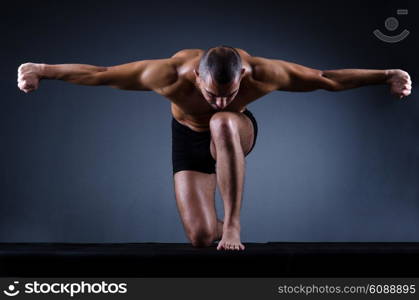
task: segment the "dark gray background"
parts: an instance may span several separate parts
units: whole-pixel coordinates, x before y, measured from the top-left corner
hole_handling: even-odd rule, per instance
[[[186,242],[173,195],[170,150],[170,106],[167,100],[154,93],[114,90],[110,88],[78,86],[58,81],[43,81],[38,91],[26,95],[16,87],[16,69],[23,62],[80,63],[109,66],[137,60],[167,57],[184,48],[206,48],[221,44],[242,48],[254,55],[288,60],[319,69],[354,68],[401,68],[409,71],[415,83],[418,73],[418,17],[419,7],[412,1],[350,1],[197,1],[193,4],[185,1],[119,1],[18,1],[12,6],[1,8],[1,123],[0,242]],[[246,184],[242,212],[242,237],[244,242],[287,241],[419,241],[419,104],[414,86],[412,95],[406,100],[398,101],[389,94],[387,86],[372,86],[336,93],[321,91],[306,93],[275,92],[248,106],[259,122],[260,131],[257,146],[248,158]],[[400,24],[396,34],[405,28],[412,32],[407,39],[397,44],[386,44],[375,38],[371,32],[378,28],[388,35],[383,23],[388,16],[396,16],[396,8],[409,8],[409,16],[398,16]],[[219,198],[217,205],[222,216],[222,206]]]

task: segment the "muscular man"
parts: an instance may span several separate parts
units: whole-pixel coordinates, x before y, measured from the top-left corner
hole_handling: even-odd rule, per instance
[[[29,63],[22,64],[18,70],[18,87],[26,93],[38,89],[40,79],[57,79],[76,84],[89,85],[107,85],[118,89],[148,91],[154,91],[170,100],[172,115],[172,153],[174,186],[177,205],[186,234],[193,246],[202,247],[211,245],[215,240],[220,240],[216,250],[245,250],[240,238],[240,212],[245,172],[245,157],[254,147],[257,135],[257,122],[246,106],[257,99],[273,91],[309,91],[320,89],[331,91],[340,91],[367,85],[380,84],[388,84],[391,92],[400,98],[410,95],[411,89],[411,81],[408,73],[398,69],[384,70],[346,69],[321,71],[285,61],[252,56],[244,50],[225,46],[219,46],[207,50],[195,49],[182,50],[167,59],[145,60],[109,67],[99,67],[90,65],[72,64],[53,65]],[[217,219],[214,197],[217,183],[223,200],[224,208],[224,222]]]

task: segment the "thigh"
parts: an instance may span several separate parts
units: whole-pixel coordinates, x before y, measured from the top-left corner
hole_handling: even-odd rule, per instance
[[[174,186],[177,205],[185,231],[188,237],[192,237],[203,232],[212,232],[216,233],[217,219],[215,204],[215,200],[216,178],[215,174],[208,174],[196,171],[185,170],[174,173]]]

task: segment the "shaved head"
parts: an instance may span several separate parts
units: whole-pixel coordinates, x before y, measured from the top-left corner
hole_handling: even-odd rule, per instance
[[[237,50],[229,46],[222,45],[217,47],[211,48],[205,51],[203,55],[200,60],[199,67],[199,73],[201,78],[206,79],[210,76],[217,84],[227,84],[232,82],[240,77],[242,66],[241,58]]]

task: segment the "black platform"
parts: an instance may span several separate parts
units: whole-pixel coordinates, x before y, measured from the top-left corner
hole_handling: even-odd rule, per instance
[[[194,248],[188,244],[137,243],[119,244],[84,244],[40,243],[2,243],[0,247],[0,276],[5,277],[419,277],[419,243],[246,243],[246,250],[239,252],[218,252],[215,247],[205,248]]]

